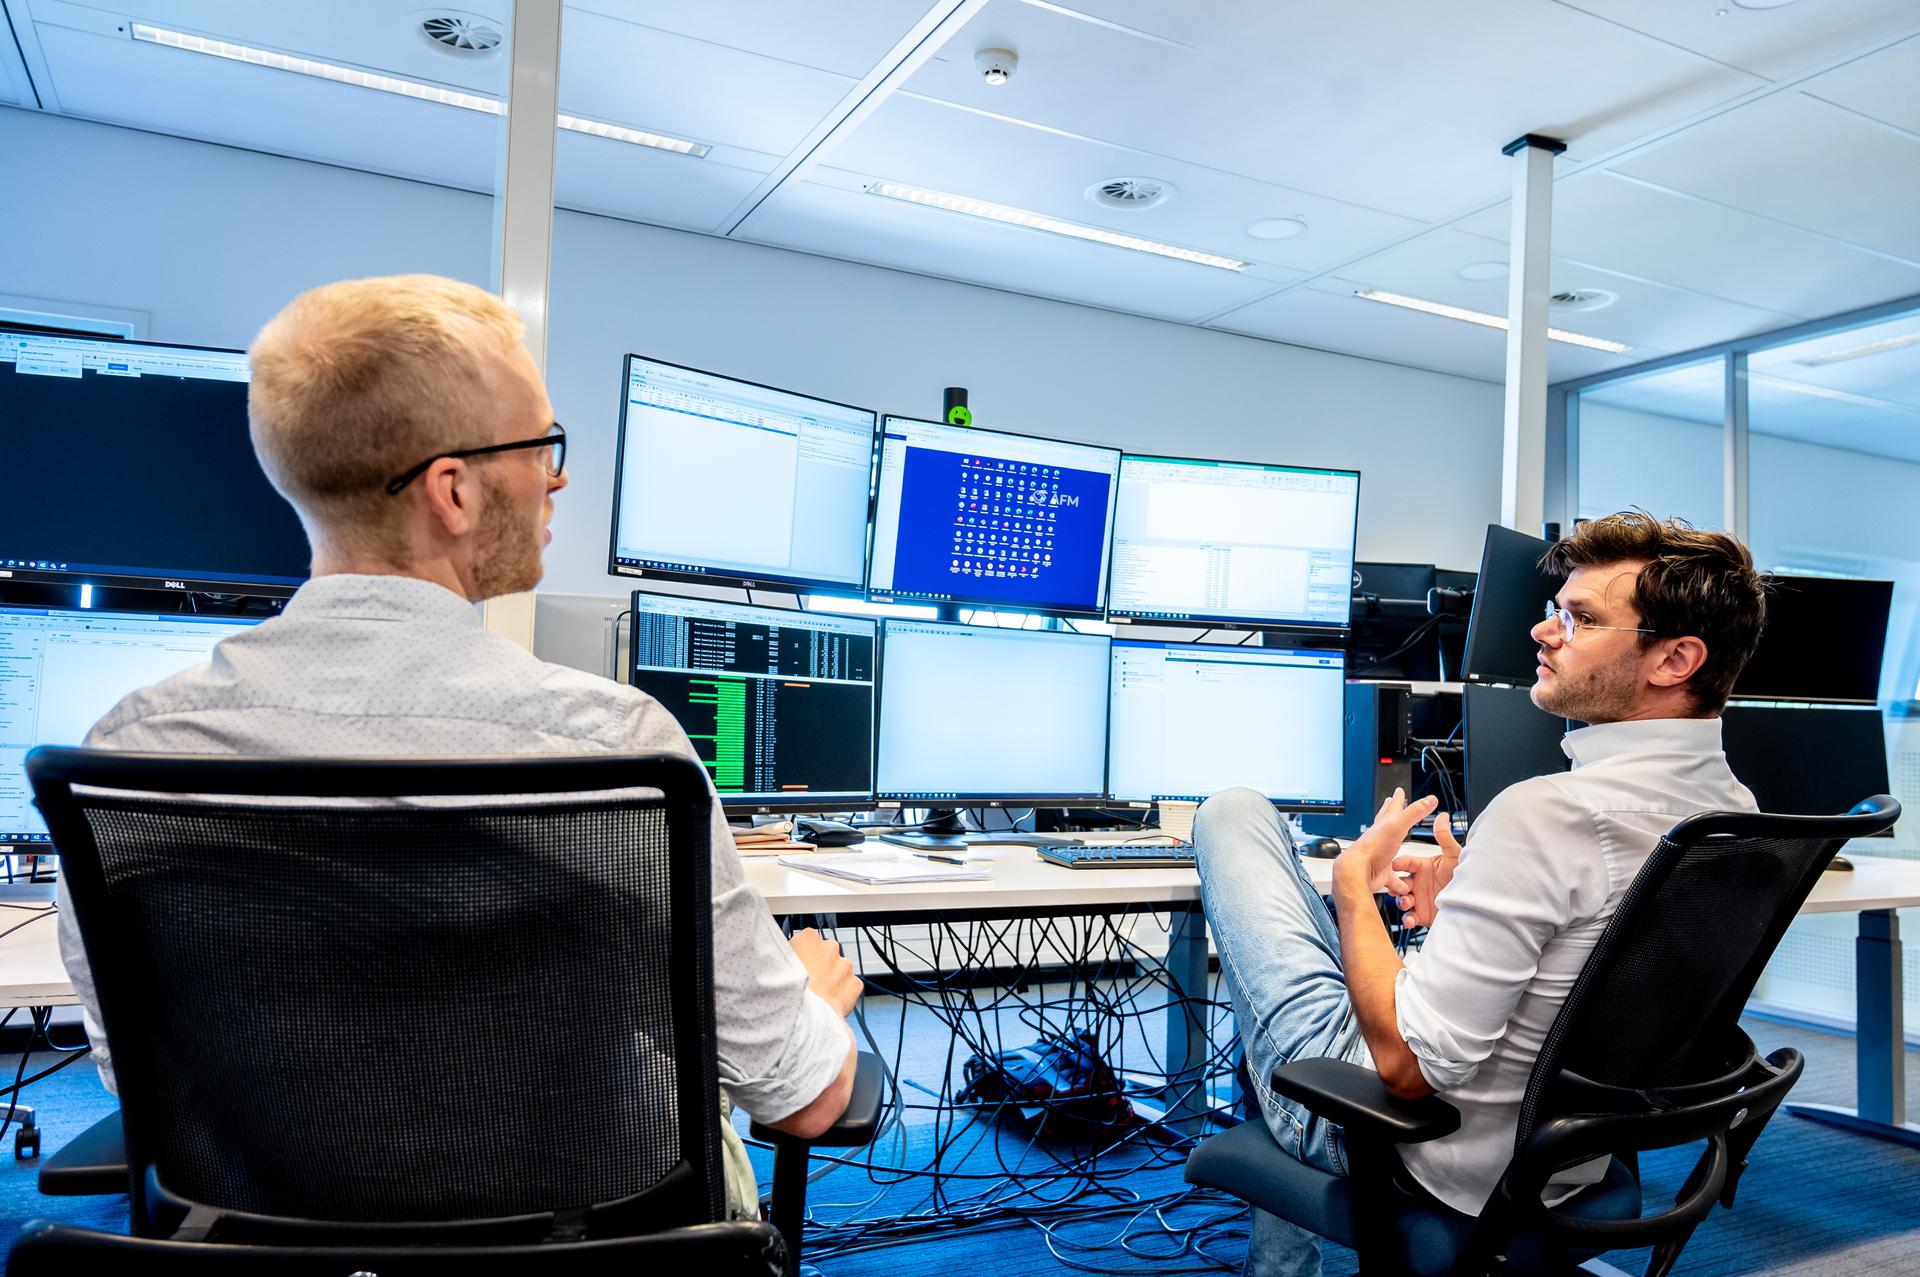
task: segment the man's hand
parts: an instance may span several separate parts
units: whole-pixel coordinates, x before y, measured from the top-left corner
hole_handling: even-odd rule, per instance
[[[1410,854],[1397,856],[1390,867],[1405,878],[1408,889],[1396,899],[1406,925],[1431,926],[1438,910],[1437,896],[1450,882],[1459,860],[1462,849],[1452,833],[1449,813],[1437,812],[1433,819],[1433,828],[1440,854],[1430,856]]]
[[[843,956],[838,942],[823,938],[814,928],[806,928],[792,935],[789,942],[807,971],[809,988],[843,1016],[850,1014],[863,992],[863,982],[848,959]]]
[[[1349,892],[1370,895],[1383,892],[1399,897],[1409,894],[1409,886],[1396,870],[1400,849],[1411,829],[1430,814],[1437,805],[1437,799],[1429,796],[1409,805],[1402,790],[1396,789],[1377,814],[1374,822],[1359,838],[1350,843],[1334,862],[1333,875],[1336,886]]]

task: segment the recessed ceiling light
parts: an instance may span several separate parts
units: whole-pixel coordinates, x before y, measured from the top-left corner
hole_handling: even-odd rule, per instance
[[[1904,348],[1920,344],[1920,330],[1912,333],[1891,337],[1852,347],[1822,353],[1795,360],[1801,366],[1816,367]]]
[[[878,180],[865,187],[869,194],[1054,234],[1237,272],[1247,270],[1250,262],[1063,220],[1015,207]]]
[[[129,29],[134,40],[410,98],[497,116],[504,110],[497,99],[416,81],[165,29],[134,22]],[[706,144],[563,114],[555,122],[562,129],[699,158],[707,155],[712,148]]]
[[[1296,217],[1276,217],[1255,221],[1246,228],[1246,233],[1251,237],[1263,240],[1282,240],[1292,238],[1306,232],[1308,227],[1303,219]]]
[[[1510,327],[1505,317],[1373,289],[1360,289],[1355,292],[1356,297],[1505,331]],[[1631,349],[1629,345],[1549,327],[1548,338],[1562,343],[1614,353],[1622,353]]]
[[[1500,280],[1509,277],[1510,265],[1504,261],[1491,261],[1472,262],[1460,268],[1457,273],[1460,278],[1475,282]]]

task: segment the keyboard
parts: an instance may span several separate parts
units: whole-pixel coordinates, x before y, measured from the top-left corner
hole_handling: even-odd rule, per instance
[[[1195,856],[1193,846],[1116,846],[1040,847],[1037,852],[1044,860],[1073,869],[1121,869],[1166,867],[1187,868],[1195,866]]]

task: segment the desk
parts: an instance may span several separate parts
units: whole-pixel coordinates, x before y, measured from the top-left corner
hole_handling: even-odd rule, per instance
[[[58,955],[56,914],[53,907],[55,888],[52,883],[16,883],[0,885],[0,907],[0,927],[0,932],[11,932],[0,938],[0,1007],[74,1005],[79,1002]]]

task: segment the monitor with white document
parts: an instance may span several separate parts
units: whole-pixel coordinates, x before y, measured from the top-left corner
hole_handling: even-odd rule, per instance
[[[1111,619],[1235,628],[1288,628],[1339,632],[1349,625],[1357,527],[1360,472],[1241,462],[1126,454],[1121,460],[1108,606]]]
[[[1300,648],[1244,648],[1222,644],[1151,642],[1116,639],[1112,648],[1109,796],[1119,802],[1200,801],[1229,788],[1248,787],[1265,796],[1280,810],[1331,815],[1344,811],[1344,678],[1341,652]]]
[[[979,627],[928,621],[889,619],[882,624],[879,725],[875,783],[880,805],[949,808],[1098,806],[1104,804],[1110,639],[1103,635]]]
[[[976,604],[1065,615],[1099,616],[1103,608],[1119,449],[889,416],[883,424],[868,594],[886,600]]]
[[[259,623],[264,617],[223,617],[188,614],[122,613],[46,608],[0,607],[0,844],[27,845],[49,843],[48,831],[35,806],[23,769],[24,756],[38,745],[81,745],[94,724],[127,695],[208,660],[217,642]]]
[[[609,574],[729,585],[858,589],[864,577],[871,502],[875,415],[874,411],[629,354],[625,364],[614,481]]]

